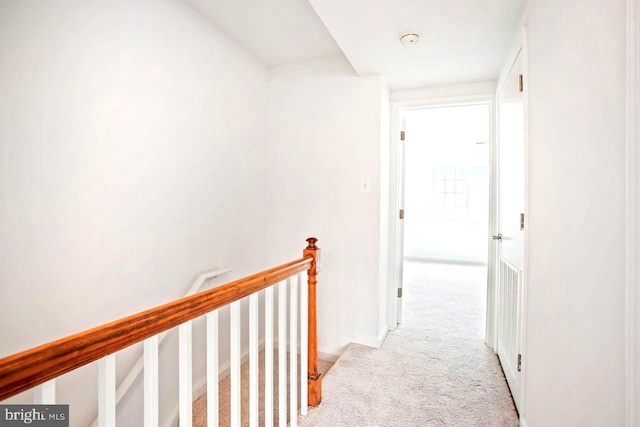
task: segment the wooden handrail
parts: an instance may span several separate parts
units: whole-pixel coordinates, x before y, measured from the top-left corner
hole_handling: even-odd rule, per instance
[[[317,264],[315,253],[310,253],[306,248],[302,258],[191,296],[182,298],[142,312],[0,359],[0,401],[15,395],[136,343],[229,304],[261,290],[304,270],[310,271]],[[309,341],[316,336],[314,319],[314,332],[309,322]],[[317,366],[317,355],[310,352],[309,367],[312,359]],[[313,310],[315,320],[315,306]]]

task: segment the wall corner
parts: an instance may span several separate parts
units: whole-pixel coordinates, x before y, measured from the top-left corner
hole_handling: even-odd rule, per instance
[[[640,239],[640,221],[638,192],[640,188],[640,158],[639,137],[640,115],[640,0],[627,0],[627,45],[626,60],[627,64],[626,123],[626,225],[627,236],[626,249],[626,311],[625,315],[626,331],[626,426],[631,427],[640,427],[640,270],[638,266],[640,262],[640,253],[638,247]]]

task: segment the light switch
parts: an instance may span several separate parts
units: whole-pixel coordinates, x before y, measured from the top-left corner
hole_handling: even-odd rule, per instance
[[[363,193],[370,193],[371,191],[371,177],[363,177],[361,180],[361,181],[360,191]]]

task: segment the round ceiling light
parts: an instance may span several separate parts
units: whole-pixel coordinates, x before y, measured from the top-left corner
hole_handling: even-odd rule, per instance
[[[400,38],[401,43],[406,47],[410,47],[414,46],[418,43],[419,39],[419,35],[414,33],[409,33],[402,35]]]

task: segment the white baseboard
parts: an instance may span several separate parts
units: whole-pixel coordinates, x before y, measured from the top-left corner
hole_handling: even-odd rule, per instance
[[[523,416],[520,416],[520,421],[519,419],[520,425],[520,427],[528,427],[528,426]]]
[[[318,359],[328,361],[334,363],[339,359],[342,353],[342,352],[331,351],[329,352],[318,351]]]
[[[379,331],[377,335],[372,334],[367,336],[352,336],[352,343],[363,345],[375,348],[380,348],[382,343],[388,332],[388,329],[385,327],[383,330]]]
[[[460,260],[452,259],[441,258],[427,257],[417,257],[407,256],[403,259],[407,261],[427,263],[444,264],[460,265],[475,266],[487,266],[487,261],[483,259],[482,260],[470,259],[458,259]]]
[[[342,355],[343,349],[318,349],[318,359],[327,361],[334,362]],[[279,349],[279,342],[277,338],[274,341],[274,350]],[[299,355],[300,353],[301,347],[299,342],[297,348]],[[287,351],[289,351],[289,347],[287,345]]]
[[[378,336],[378,347],[381,347],[389,331],[388,327],[385,326],[380,332]]]

